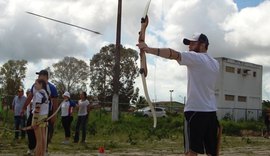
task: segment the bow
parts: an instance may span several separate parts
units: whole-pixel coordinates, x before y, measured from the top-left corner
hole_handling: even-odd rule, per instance
[[[57,114],[60,109],[62,105],[62,102],[58,107],[56,111],[50,116],[42,120],[38,121],[36,125],[33,125],[21,128],[21,130],[26,131],[29,130],[33,129],[34,127],[39,125],[45,122],[47,122]],[[19,131],[20,131],[20,130],[16,130]]]
[[[144,91],[147,103],[148,103],[152,113],[154,121],[153,127],[155,128],[157,123],[156,113],[153,105],[151,101],[149,96],[146,82],[147,72],[147,67],[145,51],[141,50],[140,51],[140,65],[141,63],[140,72],[142,80],[143,86]],[[144,15],[141,19],[141,28],[139,34],[138,42],[141,43],[141,42],[145,42],[145,33],[149,20],[148,22],[148,18],[147,14],[150,4],[151,0],[149,0],[146,6],[145,10]]]

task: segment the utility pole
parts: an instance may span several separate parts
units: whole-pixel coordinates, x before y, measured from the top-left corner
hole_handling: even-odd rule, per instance
[[[118,0],[118,5],[117,20],[117,24],[116,39],[116,43],[115,60],[114,72],[113,83],[113,91],[112,108],[112,121],[118,121],[119,119],[119,85],[120,67],[120,57],[121,39],[121,16],[122,4],[122,0]]]

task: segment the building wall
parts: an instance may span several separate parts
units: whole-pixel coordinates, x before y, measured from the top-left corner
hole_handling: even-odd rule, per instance
[[[226,58],[216,58],[220,64],[220,75],[216,85],[216,91],[215,91],[217,99],[218,113],[218,117],[222,118],[225,116],[230,117],[236,120],[245,119],[258,119],[261,113],[262,103],[262,66],[250,63],[235,60]]]

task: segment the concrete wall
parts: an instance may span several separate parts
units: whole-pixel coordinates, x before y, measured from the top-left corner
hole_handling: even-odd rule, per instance
[[[218,117],[222,118],[226,115],[230,114],[235,120],[246,119],[257,119],[261,115],[262,103],[262,66],[254,64],[226,58],[216,58],[220,64],[220,75],[216,85],[216,90],[215,90],[217,101],[217,105],[219,110],[218,113]]]

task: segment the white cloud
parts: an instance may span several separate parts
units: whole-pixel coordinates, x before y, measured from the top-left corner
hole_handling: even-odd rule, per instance
[[[229,16],[224,22],[223,26],[225,31],[227,32],[225,36],[225,40],[230,44],[234,45],[237,49],[244,48],[242,49],[247,50],[252,49],[247,53],[252,53],[255,51],[250,51],[258,49],[257,53],[258,55],[258,52],[262,54],[269,53],[264,49],[269,49],[270,47],[270,35],[265,35],[270,33],[269,27],[270,23],[270,21],[266,19],[270,19],[269,9],[270,11],[270,1],[265,1],[256,7],[242,9],[239,13],[235,13],[233,16]]]
[[[5,54],[0,59],[12,59],[21,58],[33,61],[37,61],[41,59],[60,58],[66,55],[80,54],[85,55],[83,54],[91,48],[91,53],[96,53],[100,47],[96,47],[96,45],[101,45],[104,41],[104,37],[82,30],[33,16],[25,13],[27,11],[33,12],[39,14],[74,24],[105,33],[112,30],[107,26],[113,23],[115,14],[111,14],[112,10],[115,10],[116,4],[114,1],[92,1],[91,3],[85,0],[81,2],[77,1],[44,1],[38,0],[34,1],[32,0],[20,1],[12,0],[2,4],[4,15],[1,19],[0,28],[0,37],[1,53]],[[89,58],[92,54],[88,55]]]

